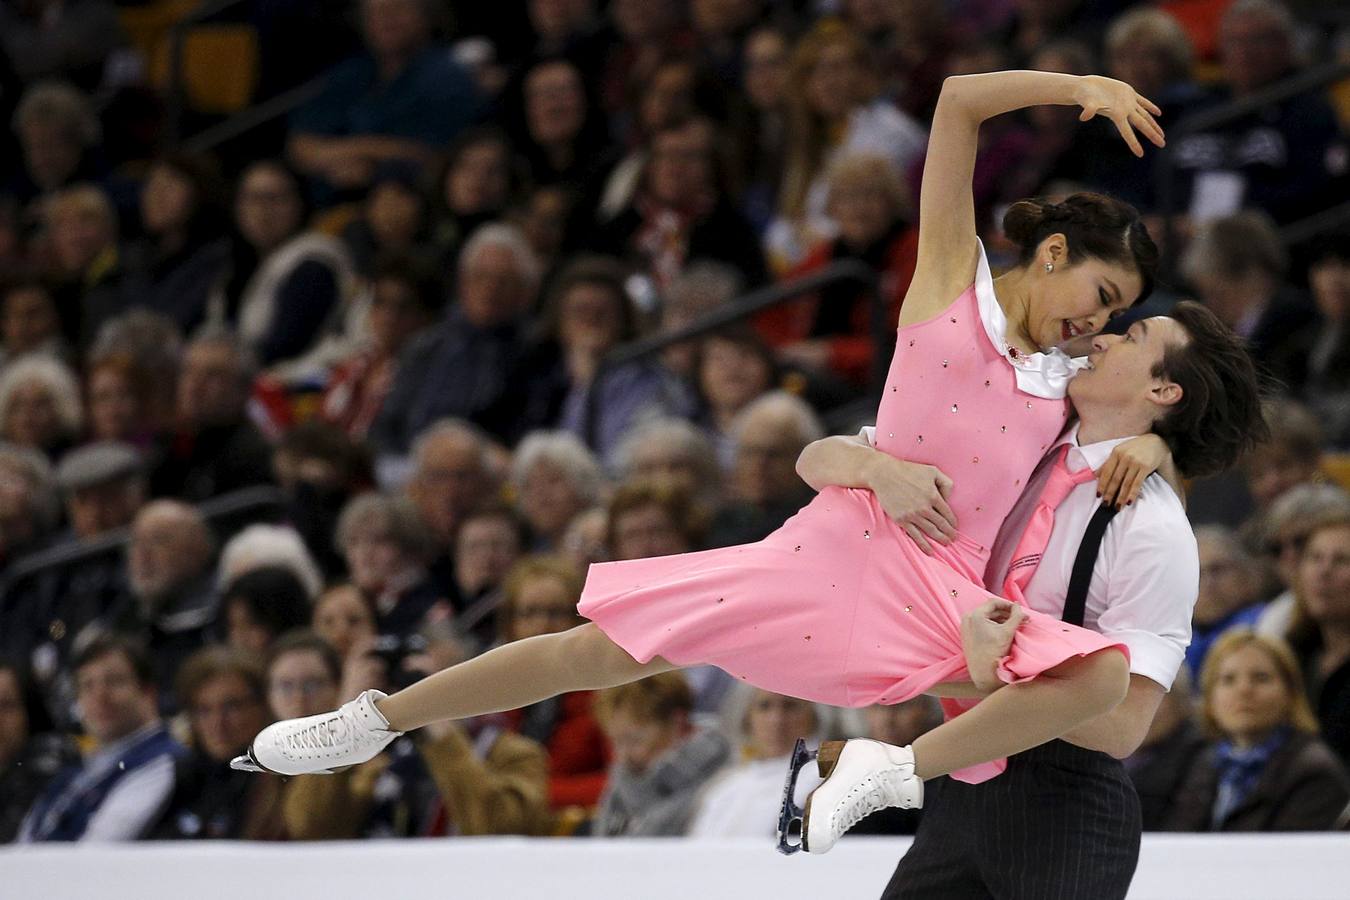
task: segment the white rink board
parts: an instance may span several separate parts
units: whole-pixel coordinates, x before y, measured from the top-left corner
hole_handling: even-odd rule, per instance
[[[781,857],[764,841],[629,840],[462,838],[457,839],[308,844],[164,843],[0,849],[0,900],[290,900],[313,897],[328,900],[426,900],[545,897],[555,900],[705,900],[877,898],[908,839],[866,838],[847,840],[825,857]],[[1144,840],[1140,866],[1129,897],[1133,900],[1346,900],[1350,895],[1350,834],[1321,835],[1148,835]]]

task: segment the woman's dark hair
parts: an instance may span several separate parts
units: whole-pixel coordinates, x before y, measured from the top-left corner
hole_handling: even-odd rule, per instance
[[[376,253],[371,283],[386,280],[399,282],[410,290],[413,300],[421,310],[430,315],[438,314],[446,303],[442,285],[438,280],[433,266],[421,257],[412,253],[385,250]]]
[[[447,180],[469,150],[482,145],[497,145],[504,149],[507,160],[507,192],[501,209],[506,208],[521,190],[527,179],[527,173],[515,151],[511,138],[505,130],[497,125],[488,124],[470,127],[456,137],[447,150],[442,164],[433,183],[433,208],[438,217],[452,215],[445,198]]]
[[[238,576],[224,591],[222,608],[228,609],[231,604],[238,602],[246,604],[252,617],[275,636],[308,624],[310,617],[310,604],[309,597],[302,583],[289,569],[279,566],[263,566]]]
[[[304,175],[282,158],[271,157],[253,161],[244,168],[235,183],[235,197],[242,188],[244,179],[251,171],[259,169],[268,169],[279,173],[290,182],[301,208],[299,231],[303,231],[314,211],[314,203],[309,188],[308,182]]]
[[[15,680],[28,722],[28,732],[30,736],[41,733],[54,730],[55,726],[35,682],[27,668],[22,664],[12,660],[0,659],[0,673],[10,672]]]
[[[1166,441],[1181,472],[1190,478],[1211,475],[1231,467],[1256,444],[1268,439],[1268,427],[1262,411],[1262,393],[1257,370],[1243,340],[1220,321],[1207,307],[1192,301],[1182,301],[1169,315],[1187,332],[1186,342],[1176,342],[1167,348],[1151,374],[1179,384],[1183,398],[1154,423],[1153,431]]]
[[[1051,234],[1062,233],[1066,238],[1069,264],[1075,264],[1088,257],[1132,267],[1141,277],[1142,289],[1135,303],[1145,301],[1153,289],[1160,253],[1133,205],[1105,195],[1079,191],[1058,204],[1042,199],[1025,199],[1012,204],[1004,215],[1003,229],[1008,239],[1020,248],[1019,263],[1024,266],[1030,263],[1041,242]]]
[[[171,151],[153,161],[152,168],[161,167],[169,169],[191,184],[193,193],[192,210],[188,225],[189,243],[202,242],[227,233],[230,218],[227,212],[227,189],[217,161],[211,155],[181,151]]]

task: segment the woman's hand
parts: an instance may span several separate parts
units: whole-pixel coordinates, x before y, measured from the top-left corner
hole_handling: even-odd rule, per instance
[[[1120,507],[1131,503],[1138,497],[1143,484],[1147,477],[1164,466],[1171,457],[1170,450],[1163,439],[1154,434],[1147,434],[1126,441],[1116,446],[1098,474],[1098,492],[1104,503]]]
[[[1079,120],[1085,122],[1098,115],[1108,118],[1114,123],[1122,137],[1135,155],[1142,158],[1144,151],[1135,131],[1159,147],[1165,146],[1165,135],[1153,116],[1161,115],[1161,110],[1151,101],[1139,94],[1129,84],[1101,76],[1083,76],[1078,83],[1075,100],[1083,109]]]
[[[926,554],[932,555],[934,551],[929,539],[945,545],[955,538],[958,522],[947,500],[953,485],[953,481],[936,467],[901,460],[882,453],[877,453],[867,474],[867,483],[888,517],[897,522]]]
[[[1004,684],[997,676],[998,663],[1009,651],[1017,629],[1027,617],[1025,610],[1019,605],[1002,598],[993,598],[966,614],[961,623],[962,642],[971,681],[981,693],[989,694]]]

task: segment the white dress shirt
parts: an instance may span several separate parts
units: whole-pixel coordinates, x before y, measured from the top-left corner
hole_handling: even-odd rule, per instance
[[[1088,588],[1083,625],[1129,647],[1131,672],[1147,677],[1169,690],[1191,638],[1191,616],[1198,592],[1199,567],[1197,545],[1183,506],[1166,480],[1156,473],[1147,478],[1136,501],[1119,512],[1106,531]],[[1056,511],[1052,533],[1038,567],[1024,591],[1028,606],[1040,612],[1061,619],[1073,567],[1086,527],[1099,504],[1095,479],[1076,486]],[[1004,523],[992,549],[985,580],[987,589],[1000,595],[1008,563],[1051,470],[1043,461]],[[1121,439],[1078,446],[1076,427],[1065,434],[1046,454],[1052,459],[1061,444],[1070,444],[1066,464],[1071,471],[1102,466]]]

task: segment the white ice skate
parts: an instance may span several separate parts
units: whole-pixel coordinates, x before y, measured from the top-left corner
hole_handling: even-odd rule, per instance
[[[888,808],[914,809],[922,806],[923,782],[914,772],[914,757],[910,747],[899,747],[872,740],[825,741],[814,756],[823,782],[810,793],[803,810],[795,809],[790,792],[801,766],[811,758],[802,742],[794,755],[788,781],[789,786],[780,820],[780,851],[789,854],[799,849],[818,854],[829,851],[842,835],[871,813]],[[789,838],[799,829],[800,843],[794,845]]]
[[[254,772],[269,772],[282,775],[325,774],[370,760],[403,732],[389,731],[389,723],[376,707],[375,702],[384,698],[385,693],[369,689],[333,712],[277,722],[263,729],[255,738],[248,751],[230,762],[233,769]]]

